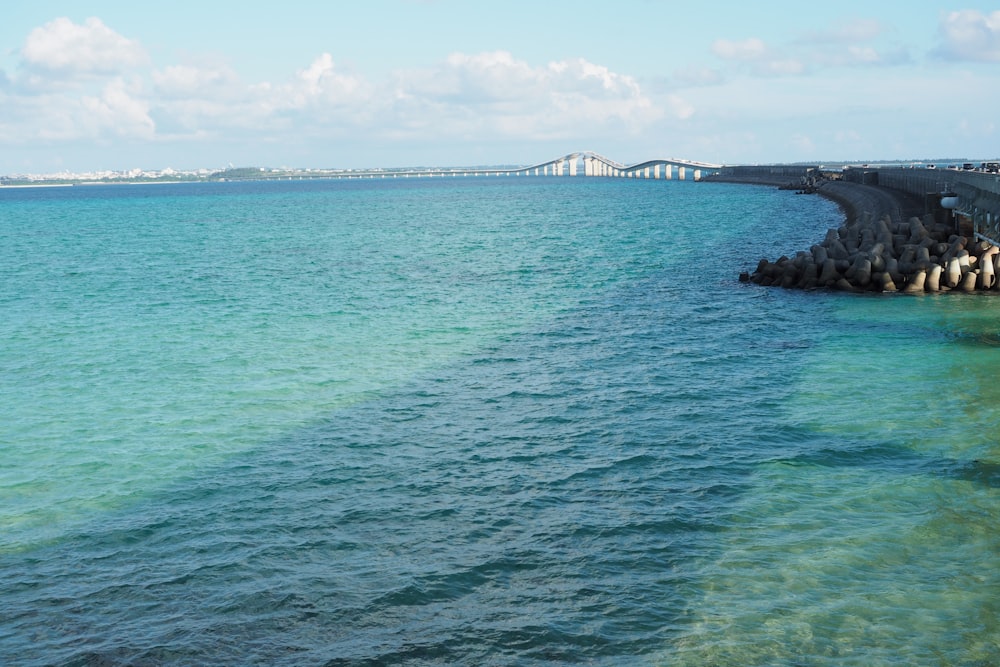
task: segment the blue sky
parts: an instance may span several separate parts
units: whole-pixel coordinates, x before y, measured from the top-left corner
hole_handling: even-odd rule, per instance
[[[593,150],[624,163],[668,156],[723,163],[998,157],[1000,151],[1000,5],[976,0],[843,0],[831,3],[716,1],[588,0],[562,1],[366,0],[362,2],[239,2],[212,0],[154,3],[42,1],[5,5],[0,26],[0,174],[103,170],[250,166],[344,168],[534,163],[578,150]]]

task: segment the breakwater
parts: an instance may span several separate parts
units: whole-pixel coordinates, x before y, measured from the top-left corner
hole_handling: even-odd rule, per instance
[[[888,215],[875,219],[867,215],[853,223],[829,230],[823,240],[806,251],[800,251],[792,257],[781,257],[775,263],[763,258],[752,273],[741,274],[741,280],[767,285],[807,289],[824,287],[847,291],[901,292],[910,293],[995,290],[1000,269],[1000,249],[986,241],[970,241],[967,237],[954,233],[950,225],[933,221],[933,216],[913,217],[905,222],[894,223]]]
[[[775,260],[761,259],[754,270],[741,273],[740,280],[767,286],[806,289],[826,288],[856,292],[901,292],[905,293],[998,291],[997,276],[1000,272],[1000,250],[991,238],[980,233],[976,222],[942,207],[942,192],[915,192],[930,186],[922,181],[914,188],[901,189],[877,185],[878,177],[855,178],[862,172],[855,172],[849,180],[828,180],[817,168],[799,167],[769,172],[769,168],[753,167],[721,174],[719,180],[794,187],[798,185],[837,202],[845,212],[845,224],[829,229],[823,239],[809,248]],[[893,184],[905,184],[897,178]]]

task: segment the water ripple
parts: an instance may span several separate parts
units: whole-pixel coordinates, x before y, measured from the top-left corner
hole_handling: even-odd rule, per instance
[[[991,437],[999,420],[990,344],[992,317],[978,302],[875,301],[747,287],[734,279],[750,256],[775,256],[772,238],[802,248],[840,214],[826,201],[718,184],[524,180],[470,183],[216,185],[200,191],[87,190],[81,197],[12,201],[0,223],[0,303],[13,317],[1,320],[0,383],[10,418],[0,425],[3,612],[0,622],[0,662],[30,666],[241,664],[296,665],[592,664],[989,664],[997,662],[998,453]],[[23,231],[52,237],[41,246]]]

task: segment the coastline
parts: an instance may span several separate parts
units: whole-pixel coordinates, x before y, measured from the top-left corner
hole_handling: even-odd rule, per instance
[[[843,211],[848,224],[853,223],[866,214],[878,219],[888,214],[894,222],[903,222],[914,216],[924,215],[924,204],[916,196],[902,191],[889,188],[839,180],[821,179],[819,183],[810,191],[837,203]],[[755,174],[757,175],[716,175],[703,177],[703,182],[721,182],[793,189],[800,187],[785,175]]]
[[[812,177],[801,179],[801,192],[823,196],[838,204],[845,216],[845,224],[828,230],[824,239],[791,257],[783,256],[775,261],[761,258],[755,270],[741,272],[739,280],[760,285],[810,290],[825,289],[853,292],[923,294],[928,293],[997,293],[1000,288],[1000,248],[963,232],[945,209],[929,210],[928,204],[915,195],[888,187]],[[775,186],[779,179],[763,176],[713,178],[713,181]],[[785,182],[780,188],[797,186]]]
[[[905,222],[912,217],[919,217],[925,213],[924,203],[916,196],[902,191],[884,187],[837,180],[823,182],[816,190],[816,194],[836,202],[844,211],[848,224],[855,222],[866,215],[877,219],[888,215],[893,223]]]

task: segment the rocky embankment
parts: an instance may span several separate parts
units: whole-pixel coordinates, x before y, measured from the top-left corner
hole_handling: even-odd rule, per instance
[[[762,285],[804,289],[826,288],[854,292],[900,292],[905,293],[998,291],[997,276],[1000,272],[1000,249],[986,242],[961,235],[952,223],[941,222],[932,214],[922,214],[924,204],[906,193],[874,186],[830,180],[817,186],[816,192],[839,203],[846,213],[846,222],[838,228],[828,230],[824,239],[791,257],[784,256],[774,261],[762,258],[754,271],[741,274],[740,279]]]

